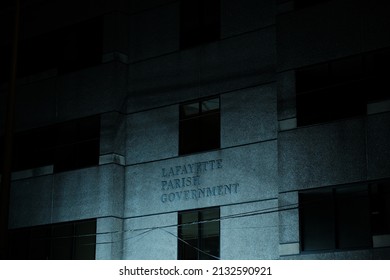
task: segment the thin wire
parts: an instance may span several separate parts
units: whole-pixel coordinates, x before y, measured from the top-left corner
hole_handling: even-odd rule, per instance
[[[163,226],[140,228],[123,230],[100,232],[92,234],[70,235],[58,237],[54,237],[51,239],[56,239],[80,237],[86,237],[102,235],[111,234],[118,234],[133,233],[139,231],[150,231],[156,229],[162,229],[174,227],[180,227],[192,225],[196,225],[227,220],[239,218],[248,217],[259,215],[274,213],[290,210],[297,209],[297,203],[292,204],[281,207],[275,206],[277,207],[264,208],[264,209],[245,212],[224,216],[216,219],[204,220],[200,221],[196,221],[188,223],[178,224],[172,224]],[[110,242],[105,242],[99,243],[101,242],[96,242],[97,245],[110,243]],[[120,241],[115,241],[111,242],[114,243],[121,242],[123,240],[118,240]],[[122,219],[127,219],[126,217]],[[128,238],[132,239],[133,237]],[[142,235],[143,233],[139,234]]]
[[[200,249],[199,248],[192,245],[183,239],[174,234],[173,233],[161,228],[158,230],[160,230],[173,236],[178,240],[189,246],[197,251],[209,256],[215,259],[221,260],[220,259],[220,258],[211,254],[208,253]]]
[[[193,222],[189,223],[179,224],[172,224],[163,226],[143,228],[125,230],[121,231],[116,231],[119,232],[125,233],[132,232],[154,229],[162,229],[174,227],[180,227],[184,226],[195,225],[212,222],[221,221],[238,218],[248,217],[267,214],[276,213],[280,213],[278,212],[293,210],[298,209],[298,203],[289,204],[282,206],[278,206],[261,209],[233,214],[221,217],[217,219],[206,220]],[[327,199],[318,198],[318,199],[309,200],[299,205],[299,208],[304,208],[305,206],[314,204],[322,201],[326,201]],[[367,191],[363,190],[364,191],[359,191],[353,193],[355,194],[364,193]],[[126,217],[125,219],[129,219],[132,217]]]
[[[289,205],[271,207],[262,209],[244,212],[229,215],[221,217],[217,219],[213,219],[181,224],[173,224],[162,226],[142,228],[131,229],[125,230],[111,231],[91,234],[77,235],[72,235],[61,237],[55,237],[51,239],[59,238],[82,237],[86,237],[102,235],[109,234],[118,234],[133,233],[139,231],[145,231],[140,234],[116,241],[108,242],[95,242],[94,245],[108,244],[112,244],[130,240],[134,238],[150,232],[154,230],[159,229],[163,230],[167,228],[177,227],[177,228],[185,226],[203,224],[213,222],[222,221],[239,218],[249,217],[254,216],[274,213],[278,213],[284,211],[299,209],[298,208],[298,203],[288,204]],[[319,198],[319,199],[308,200],[300,204],[299,208],[303,208],[309,205],[311,205],[322,201],[326,201],[326,199]],[[366,193],[366,190],[354,192],[353,194]],[[122,218],[122,220],[131,219],[131,217],[125,217],[127,218]],[[261,226],[256,228],[262,228]]]
[[[118,242],[122,242],[122,249],[118,252],[122,253],[127,249],[125,244],[124,241],[127,241],[133,239],[137,237],[142,237],[138,240],[137,241],[141,240],[144,236],[142,235],[146,235],[145,236],[151,232],[155,230],[155,228],[153,228],[151,229],[146,231],[138,234],[134,236],[118,241]]]

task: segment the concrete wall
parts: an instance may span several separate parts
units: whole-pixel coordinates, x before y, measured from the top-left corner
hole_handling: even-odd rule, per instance
[[[143,260],[148,259],[155,260],[166,259],[171,260],[177,259],[177,213],[169,213],[164,214],[128,219],[124,220],[123,237],[123,244],[122,253],[123,259],[132,259]]]
[[[175,105],[128,115],[127,120],[127,124],[126,161],[127,165],[173,157],[178,155],[178,143],[179,133],[178,129],[179,125],[179,108]]]
[[[167,4],[157,9],[150,9],[130,15],[130,29],[129,44],[130,62],[142,60],[176,51],[179,49],[179,5],[179,1],[175,1],[175,2]]]
[[[129,113],[193,99],[266,83],[274,80],[275,48],[274,29],[270,27],[258,31],[201,46],[195,48],[161,56],[129,65],[129,88],[130,94],[127,108]]]
[[[123,167],[112,164],[98,167],[88,168],[38,177],[13,181],[11,190],[10,211],[10,228],[24,227],[42,224],[53,223],[107,216],[122,216],[123,202]]]
[[[388,250],[382,249],[309,254],[300,254],[298,191],[304,189],[386,178],[390,178],[389,112],[385,112],[318,125],[296,128],[295,69],[300,67],[390,46],[389,24],[389,4],[385,1],[330,1],[294,11],[292,1],[221,0],[221,36],[219,40],[184,50],[179,50],[179,1],[164,0],[101,1],[92,7],[90,3],[77,3],[81,8],[63,16],[72,6],[69,2],[55,7],[52,14],[33,6],[30,15],[25,14],[22,39],[105,13],[102,65],[59,76],[51,71],[19,80],[16,113],[17,131],[96,114],[101,114],[100,166],[55,174],[48,172],[14,180],[12,185],[10,223],[12,228],[91,218],[97,218],[97,239],[96,258],[101,259],[177,259],[177,211],[215,206],[221,206],[221,259],[369,259],[388,258]],[[179,103],[213,95],[221,95],[221,149],[178,157]],[[3,85],[0,100],[4,101],[5,89]],[[228,218],[239,214],[242,218]],[[47,8],[56,6],[49,2]]]
[[[277,121],[276,116],[277,112],[276,99],[276,87],[274,83],[269,84],[228,93],[221,96],[221,147],[223,148],[276,139],[277,135]]]
[[[359,181],[366,180],[367,176],[365,130],[365,118],[355,118],[357,119],[344,120],[322,125],[304,127],[279,133],[278,142],[278,159],[280,184],[279,191],[286,191],[340,184]]]
[[[278,259],[278,248],[279,244],[278,229],[278,206],[277,199],[226,206],[221,207],[221,259]]]
[[[123,244],[123,238],[122,240],[124,234],[123,229],[123,219],[119,218],[109,217],[105,217],[97,219],[96,238],[96,254],[95,258],[98,260],[117,260],[122,258]]]
[[[164,212],[176,211],[251,201],[268,199],[277,197],[276,175],[277,171],[276,152],[276,140],[229,149],[225,149],[218,151],[193,155],[131,166],[126,166],[125,193],[125,207],[124,213],[125,217],[152,214]],[[197,193],[198,188],[203,189],[203,193]]]

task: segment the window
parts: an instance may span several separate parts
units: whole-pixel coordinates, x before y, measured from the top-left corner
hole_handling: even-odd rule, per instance
[[[298,126],[307,125],[331,121],[344,118],[366,114],[366,107],[365,92],[362,78],[362,62],[361,57],[354,57],[347,60],[339,61],[317,65],[301,69],[296,72],[296,90],[297,94],[296,99]]]
[[[180,3],[180,48],[189,48],[201,44],[217,40],[220,35],[220,0],[182,0]]]
[[[100,116],[92,116],[46,127],[18,133],[15,136],[13,171],[30,169],[47,165],[54,165],[54,172],[76,169],[95,165],[98,165],[99,155],[100,129]]]
[[[47,225],[18,229],[9,230],[9,259],[35,259],[39,260],[48,259],[62,260],[79,259],[95,259],[96,239],[96,219]]]
[[[369,185],[364,184],[347,187],[329,188],[322,188],[318,190],[303,191],[299,194],[300,222],[301,239],[303,251],[333,250],[342,249],[351,249],[372,247],[372,236],[380,234],[390,234],[390,182],[383,182]]]
[[[179,214],[179,221],[178,234],[179,238],[178,243],[178,259],[183,260],[192,260],[219,259],[220,251],[220,213],[219,208],[209,208],[205,209],[181,212]]]
[[[219,98],[216,98],[204,100],[183,104],[180,107],[180,116],[179,139],[179,153],[180,155],[216,149],[220,147],[220,103]]]
[[[341,59],[303,68],[296,71],[296,100],[297,118],[298,126],[310,125],[318,123],[327,122],[350,117],[366,115],[367,106],[367,102],[379,101],[390,98],[390,86],[386,81],[389,71],[387,66],[390,62],[390,49],[386,49],[370,53],[352,56]]]
[[[102,50],[103,38],[102,40],[103,25],[101,16],[93,19],[68,26],[30,38],[21,41],[19,45],[18,58],[18,76],[22,77],[53,69],[57,69],[60,74],[69,72],[96,65],[101,63]]]

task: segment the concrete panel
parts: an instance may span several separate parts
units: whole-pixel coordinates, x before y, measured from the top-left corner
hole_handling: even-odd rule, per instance
[[[133,216],[214,206],[235,203],[273,198],[277,197],[276,175],[277,171],[277,161],[276,140],[234,148],[159,161],[126,167],[125,192],[125,216]]]
[[[49,175],[50,176],[43,176],[30,179],[14,181],[12,183],[10,197],[10,205],[9,226],[10,228],[25,227],[36,225],[47,224],[52,222],[52,209],[53,203],[52,199],[53,180],[53,176]]]
[[[298,192],[290,192],[288,193],[280,193],[279,196],[279,241],[281,244],[288,243],[300,243],[299,230],[299,221],[298,198]]]
[[[365,120],[356,118],[337,122],[314,126],[304,127],[279,133],[278,142],[279,151],[278,155],[279,161],[279,191],[285,191],[332,185],[365,180],[367,179],[365,133],[366,127]]]
[[[124,55],[128,55],[129,53],[130,22],[128,14],[117,12],[104,15],[103,38],[103,53],[106,54],[114,52],[118,52]]]
[[[123,167],[112,164],[102,166],[83,169],[67,172],[58,173],[54,177],[53,206],[53,223],[57,222],[91,218],[105,216],[122,216],[123,204]]]
[[[273,28],[268,28],[263,30],[237,37],[204,45],[200,47],[187,50],[136,63],[129,66],[129,84],[130,96],[128,102],[128,112],[132,112],[160,106],[211,95],[227,91],[269,82],[275,80],[274,70],[275,60],[275,36]]]
[[[221,259],[277,259],[279,255],[278,221],[277,200],[270,200],[238,205],[221,207]],[[243,216],[239,218],[231,218],[236,215]]]
[[[141,60],[157,56],[179,50],[179,29],[180,25],[179,20],[180,12],[179,8],[180,2],[176,2],[161,7],[157,9],[153,9],[138,13],[130,16],[130,29],[129,46],[130,62]]]
[[[230,0],[223,0],[221,3],[221,38],[224,38],[266,27],[275,23],[275,1],[271,0],[260,1],[256,0],[244,0],[240,1]]]
[[[59,120],[64,120],[82,117],[109,111],[120,111],[125,101],[127,80],[127,65],[117,62],[111,62],[94,67],[81,70],[57,77],[55,90],[58,94],[57,107],[57,115]]]
[[[277,100],[278,120],[282,120],[294,118],[296,117],[296,102],[295,79],[295,71],[286,71],[284,72],[278,73],[277,78]]]
[[[199,49],[192,49],[184,51],[133,64],[129,66],[129,89],[130,93],[127,104],[127,112],[137,112],[142,110],[166,105],[182,101],[199,97],[199,91],[198,87],[199,77]]]
[[[178,241],[177,236],[177,213],[170,213],[168,214],[163,214],[124,220],[123,243],[123,250],[122,248],[123,259],[138,260],[177,260],[177,245]]]
[[[276,84],[267,84],[267,85],[251,88],[222,95],[221,100],[221,148],[267,140],[275,139],[277,135],[276,106]]]
[[[100,144],[100,155],[111,154],[115,154],[125,156],[126,132],[126,120],[125,116],[117,112],[106,113],[101,115],[101,121]]]
[[[276,51],[275,38],[275,29],[272,25],[271,27],[239,36],[208,44],[201,47],[200,66],[200,86],[199,90],[204,94],[218,93],[257,85],[275,80]]]
[[[179,125],[178,106],[174,106],[166,107],[149,111],[128,115],[127,120],[127,127],[126,160],[127,164],[131,164],[173,157],[178,155],[178,129]]]
[[[13,171],[11,176],[12,180],[17,180],[30,178],[40,176],[53,174],[53,165],[46,165],[48,166],[43,166],[31,169],[28,169],[14,172]]]
[[[122,258],[122,253],[123,243],[122,239],[123,231],[123,220],[117,218],[108,217],[97,219],[96,240],[96,260],[117,260]]]
[[[368,116],[367,125],[367,151],[368,179],[372,180],[377,179],[384,178],[388,178],[390,175],[390,128],[390,113],[385,113],[381,114],[372,115]]]
[[[360,1],[347,0],[345,1],[331,1],[316,5],[290,13],[283,14],[278,17],[277,26],[278,70],[281,71],[305,65],[308,65],[362,52],[361,51],[363,42],[362,38],[361,21],[361,8]]]

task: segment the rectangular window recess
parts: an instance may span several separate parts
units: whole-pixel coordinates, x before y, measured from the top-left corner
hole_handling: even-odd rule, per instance
[[[220,211],[219,207],[212,207],[214,208],[209,208],[187,211],[178,212],[178,219],[179,223],[178,228],[178,259],[183,260],[208,260],[219,259],[220,253]]]
[[[187,102],[180,105],[179,136],[179,154],[183,155],[200,152],[208,151],[220,148],[220,97],[213,97],[211,98],[203,99],[196,101]]]

